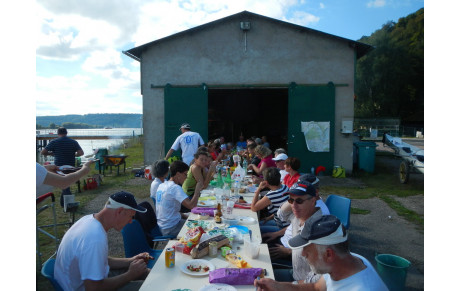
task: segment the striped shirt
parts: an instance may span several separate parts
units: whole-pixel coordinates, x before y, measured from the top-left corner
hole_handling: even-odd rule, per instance
[[[78,142],[65,136],[52,140],[45,148],[47,150],[54,153],[54,164],[58,166],[66,165],[75,166],[75,152],[82,149],[78,143]]]
[[[282,221],[278,218],[277,213],[278,210],[285,201],[289,198],[288,195],[284,196],[282,195],[285,193],[290,189],[285,185],[281,184],[279,189],[270,191],[265,195],[271,202],[271,206],[270,204],[267,208],[269,214],[274,214],[274,219],[277,224],[281,224],[284,227],[289,225],[289,223],[287,222]]]

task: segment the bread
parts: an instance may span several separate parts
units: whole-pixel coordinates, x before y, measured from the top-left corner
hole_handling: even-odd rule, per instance
[[[202,242],[195,246],[190,253],[192,258],[197,259],[201,258],[205,256],[209,253],[209,244],[212,240],[213,241],[217,242],[217,248],[219,248],[227,244],[229,244],[229,239],[224,235],[218,235]]]

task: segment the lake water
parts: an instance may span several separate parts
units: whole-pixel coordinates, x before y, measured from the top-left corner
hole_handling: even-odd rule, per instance
[[[112,129],[68,129],[68,135],[72,136],[137,136],[142,134],[142,128],[114,128]],[[80,139],[76,138],[75,140],[79,143],[84,152],[84,156],[93,154],[93,150],[101,148],[106,148],[109,150],[109,154],[111,153],[111,149],[119,145],[123,144],[124,139],[115,138],[107,139],[94,139],[96,140]],[[44,157],[42,154],[37,154],[37,162],[42,163],[46,161],[51,161],[54,159],[52,156],[48,156]],[[50,133],[57,134],[57,130],[45,130],[37,130],[37,133],[44,134],[48,134]]]

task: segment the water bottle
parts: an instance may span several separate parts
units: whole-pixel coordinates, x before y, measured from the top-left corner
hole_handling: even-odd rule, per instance
[[[312,166],[311,170],[311,174],[314,175],[315,173],[315,167]]]
[[[246,159],[244,159],[243,162],[243,168],[245,171],[246,173],[247,169],[248,163]]]

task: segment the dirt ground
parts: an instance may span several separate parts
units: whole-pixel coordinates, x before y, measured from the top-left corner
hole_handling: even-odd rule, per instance
[[[412,264],[408,271],[406,286],[406,290],[424,290],[424,236],[423,231],[401,217],[383,201],[378,198],[369,199],[352,199],[351,207],[370,210],[370,214],[352,214],[349,232],[351,250],[367,258],[376,267],[375,254],[384,253],[394,254],[408,259]],[[108,234],[109,246],[109,255],[119,257],[124,257],[123,239],[120,232],[110,230]],[[406,207],[422,215],[424,214],[424,194],[403,198],[395,198]],[[335,179],[331,177],[321,177],[321,185],[325,186],[356,187],[364,184],[357,179],[351,178]],[[87,213],[94,213],[101,209],[111,193],[103,193],[89,203],[84,210]],[[392,156],[380,156],[376,155],[376,162],[382,162],[397,170],[400,161]],[[127,183],[146,185],[147,190],[151,181],[141,178],[134,178]],[[424,174],[411,175],[409,183],[424,183]],[[377,151],[392,151],[388,147],[384,147],[381,143],[378,143]],[[150,198],[137,199],[139,203],[145,200],[151,202]],[[321,193],[324,200],[328,193]],[[415,145],[423,148],[423,142]]]

